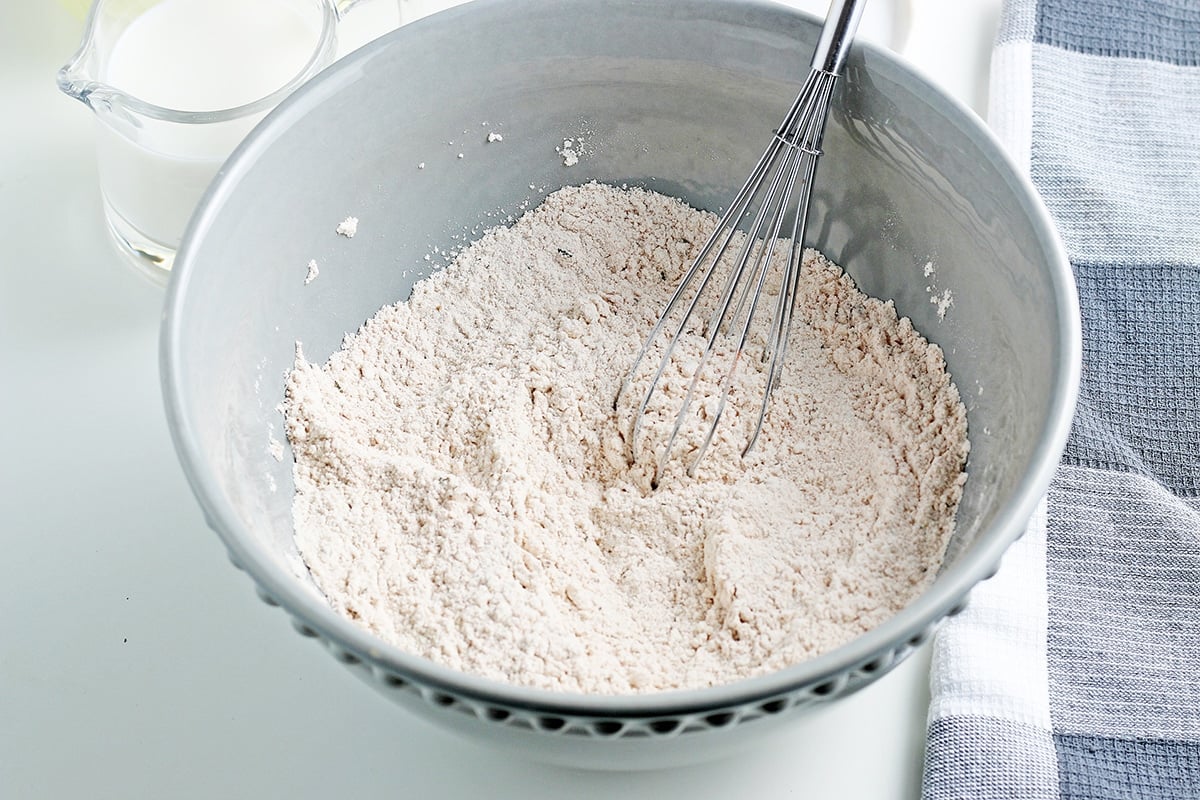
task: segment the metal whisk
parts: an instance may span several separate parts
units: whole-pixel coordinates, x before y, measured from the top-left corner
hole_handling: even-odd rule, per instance
[[[685,330],[709,289],[718,264],[729,264],[729,276],[703,331],[706,343],[673,426],[657,461],[652,486],[657,486],[693,402],[701,373],[710,361],[721,336],[736,344],[720,386],[720,398],[688,473],[692,476],[713,439],[727,404],[734,377],[743,356],[781,233],[790,235],[789,251],[782,269],[782,280],[762,355],[766,368],[766,383],[756,422],[742,455],[749,453],[760,435],[772,392],[782,373],[803,251],[803,242],[812,189],[830,98],[866,0],[832,0],[812,59],[811,72],[764,153],[679,284],[639,352],[619,392],[614,408],[629,388],[644,358],[667,328],[668,320],[686,300],[686,308],[663,352],[658,367],[633,416],[628,441],[632,461],[645,414]],[[740,228],[744,219],[750,219],[750,225]],[[725,257],[735,249],[732,262]]]

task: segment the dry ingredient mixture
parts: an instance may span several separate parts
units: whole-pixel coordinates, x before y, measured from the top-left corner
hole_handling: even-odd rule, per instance
[[[884,621],[921,593],[939,567],[961,492],[967,448],[965,413],[941,357],[890,304],[867,298],[835,264],[807,251],[787,365],[761,438],[747,459],[737,457],[758,398],[739,416],[737,392],[715,443],[694,480],[673,464],[655,491],[646,457],[630,465],[627,436],[631,399],[612,409],[622,378],[661,308],[715,223],[715,217],[653,192],[590,184],[559,190],[509,228],[494,230],[463,251],[451,265],[416,286],[409,301],[381,309],[321,367],[298,357],[287,386],[287,429],[295,457],[294,519],[299,550],[333,608],[390,642],[447,666],[511,683],[562,691],[628,693],[709,686],[776,670],[833,648]],[[675,408],[685,386],[683,372],[668,371],[659,394],[662,408]],[[667,418],[651,408],[644,439],[653,443]]]

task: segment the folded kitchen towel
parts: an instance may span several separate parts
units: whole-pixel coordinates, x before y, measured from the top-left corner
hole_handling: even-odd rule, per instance
[[[935,641],[924,781],[925,800],[949,798],[1200,798],[1200,3],[1195,0],[1007,0],[993,57],[988,120],[1043,197],[1065,242],[1080,293],[1084,349],[1081,396],[1066,450],[1051,488],[995,578],[976,587],[966,611],[943,626]]]

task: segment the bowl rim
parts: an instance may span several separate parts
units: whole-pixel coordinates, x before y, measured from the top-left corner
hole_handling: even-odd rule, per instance
[[[343,58],[290,96],[249,134],[221,169],[191,218],[168,282],[160,332],[160,381],[169,430],[183,470],[208,524],[222,539],[234,564],[249,574],[261,591],[316,635],[375,667],[427,687],[478,701],[558,715],[647,718],[665,715],[693,714],[757,702],[835,679],[907,644],[921,644],[932,628],[958,609],[972,588],[995,572],[1005,551],[1019,537],[1050,484],[1069,433],[1080,383],[1082,343],[1078,303],[1072,270],[1051,215],[1026,174],[982,120],[962,102],[941,90],[920,72],[886,49],[858,39],[853,46],[876,69],[959,128],[976,146],[1022,204],[1046,256],[1060,343],[1047,421],[1031,457],[1031,465],[1007,503],[971,545],[972,554],[945,568],[924,592],[888,620],[829,652],[774,672],[711,687],[609,695],[562,692],[516,685],[455,670],[390,645],[341,615],[281,569],[256,541],[224,497],[214,471],[203,462],[196,432],[187,418],[180,348],[188,286],[194,270],[194,250],[219,211],[225,195],[261,150],[294,118],[305,115],[360,74],[364,65],[392,42],[435,25],[484,24],[489,15],[529,14],[529,9],[549,9],[565,15],[574,4],[610,6],[615,14],[628,5],[617,0],[476,0],[407,25]],[[812,14],[765,0],[658,0],[639,4],[639,8],[693,8],[724,18],[731,24],[767,32],[785,30],[782,21],[802,22],[814,35],[820,23]]]

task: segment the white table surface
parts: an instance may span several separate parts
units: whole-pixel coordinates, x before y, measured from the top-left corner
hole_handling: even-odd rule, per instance
[[[104,234],[88,110],[55,91],[54,74],[78,43],[83,22],[56,2],[6,2],[0,25],[0,208],[0,432],[0,798],[311,798],[346,795],[359,797],[636,798],[901,798],[918,796],[928,692],[927,648],[857,695],[812,713],[750,755],[690,768],[649,773],[586,773],[525,763],[458,739],[388,704],[256,598],[250,580],[231,567],[216,536],[206,528],[171,447],[159,392],[157,346],[162,293],[120,262]],[[906,34],[915,43],[953,28],[952,47],[920,49],[913,57],[977,109],[984,101],[984,73],[998,0],[912,0]],[[961,58],[958,64],[933,60],[934,50]],[[966,6],[980,15],[964,23]]]

